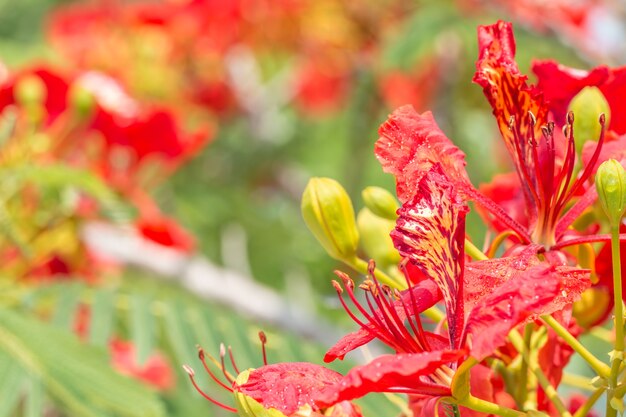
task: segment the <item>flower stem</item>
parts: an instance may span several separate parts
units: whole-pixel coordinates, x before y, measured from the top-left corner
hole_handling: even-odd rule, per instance
[[[482,412],[488,414],[492,414],[497,415],[503,417],[522,417],[526,416],[526,413],[522,412],[506,407],[487,401],[477,398],[471,395],[470,395],[463,400],[459,405],[472,409],[472,410]]]
[[[540,318],[550,327],[575,351],[587,362],[596,373],[602,377],[607,378],[609,377],[611,370],[606,364],[597,358],[578,341],[575,337],[570,334],[566,328],[562,326],[559,322],[549,315],[545,315]]]
[[[607,401],[606,414],[608,417],[616,415],[616,411],[611,405],[611,399],[615,398],[618,381],[619,371],[623,360],[624,350],[624,323],[622,293],[621,270],[619,227],[619,222],[611,225],[611,246],[613,274],[614,310],[614,320],[615,342],[614,349],[611,360],[612,360],[609,378],[609,388]]]
[[[465,247],[464,245],[465,253],[467,254],[471,257],[476,260],[485,260],[489,259],[482,251],[475,246],[472,242],[467,239],[465,239]]]
[[[558,411],[560,416],[565,417],[572,417],[560,398],[557,391],[551,384],[542,370],[538,367],[536,363],[532,363],[529,352],[525,345],[525,339],[521,336],[517,330],[512,330],[509,335],[509,338],[514,347],[521,354],[524,361],[528,367],[535,375],[539,383],[543,389],[546,395],[550,400]]]
[[[375,270],[376,278],[379,281],[383,284],[388,285],[393,288],[396,288],[401,290],[406,288],[406,283],[401,283],[397,280],[393,278],[377,267]],[[369,274],[369,264],[364,260],[357,257],[352,258],[354,259],[349,259],[343,260],[346,264],[362,274]]]
[[[602,395],[606,389],[605,387],[600,387],[594,391],[592,395],[588,398],[584,405],[579,408],[575,413],[573,417],[586,417],[591,409]]]

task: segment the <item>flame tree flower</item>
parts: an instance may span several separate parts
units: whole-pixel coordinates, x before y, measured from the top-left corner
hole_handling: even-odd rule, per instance
[[[560,311],[577,299],[589,284],[587,271],[564,266],[554,266],[535,257],[536,247],[530,247],[516,256],[465,264],[464,250],[466,205],[439,163],[435,163],[416,185],[413,196],[398,210],[399,217],[392,235],[396,247],[403,256],[419,268],[429,278],[413,286],[407,278],[408,289],[400,292],[379,284],[374,273],[375,266],[370,266],[370,279],[359,287],[365,291],[366,307],[355,297],[353,281],[339,272],[349,298],[363,318],[359,318],[344,301],[340,284],[334,283],[344,307],[361,328],[338,342],[326,355],[325,361],[341,358],[348,352],[376,338],[395,350],[395,354],[381,356],[370,363],[353,369],[335,385],[324,389],[318,403],[322,405],[331,405],[338,401],[350,400],[372,392],[402,393],[431,397],[430,405],[424,408],[421,415],[428,416],[441,399],[480,411],[509,415],[506,410],[489,410],[487,405],[467,392],[460,394],[454,389],[462,384],[459,370],[466,362],[468,368],[481,362],[504,344],[510,330],[539,316]],[[420,321],[419,314],[434,305],[441,297],[446,307],[447,334],[435,334],[425,331]]]
[[[183,366],[196,390],[207,400],[223,409],[238,414],[243,417],[295,417],[302,416],[320,417],[324,416],[339,417],[362,417],[359,408],[347,401],[324,407],[318,406],[314,400],[324,388],[331,386],[342,378],[341,374],[319,365],[301,362],[268,364],[265,346],[268,340],[263,332],[258,332],[262,347],[263,366],[253,369],[239,370],[230,347],[227,349],[230,362],[230,371],[226,360],[226,349],[222,343],[220,347],[220,360],[215,359],[198,346],[198,355],[206,372],[214,382],[234,396],[235,407],[222,403],[206,393],[199,387],[195,379],[195,371],[188,365]],[[207,357],[214,367],[207,362]],[[219,372],[214,371],[215,366]],[[235,371],[235,376],[230,372]]]

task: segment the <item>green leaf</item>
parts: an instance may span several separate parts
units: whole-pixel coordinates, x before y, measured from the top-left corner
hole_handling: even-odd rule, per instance
[[[76,282],[67,286],[61,294],[57,303],[52,322],[54,325],[64,329],[71,330],[74,324],[76,316],[76,312],[80,301],[81,292],[84,286],[81,284]]]
[[[113,328],[114,311],[115,305],[114,306],[115,295],[112,290],[106,290],[102,289],[95,292],[91,309],[91,321],[89,331],[89,342],[96,346],[106,347],[109,341]]]
[[[25,399],[24,410],[24,417],[42,417],[44,414],[44,399],[45,397],[43,385],[38,378],[31,378],[28,382],[28,386],[27,395]]]
[[[156,394],[134,380],[123,376],[111,369],[108,358],[104,350],[81,343],[78,338],[53,326],[43,323],[36,319],[11,310],[1,309],[0,314],[0,348],[31,375],[40,378],[52,398],[74,415],[86,417],[97,417],[113,415],[127,417],[160,417],[164,415],[163,407]]]
[[[132,340],[136,349],[137,360],[140,365],[145,363],[152,352],[154,347],[153,317],[150,311],[150,300],[141,294],[132,294],[130,302],[131,309],[130,312],[130,319]]]
[[[21,368],[16,364],[9,361],[2,355],[0,367],[0,374],[2,377],[0,380],[0,397],[3,401],[0,401],[0,417],[6,417],[10,416],[16,407],[20,399],[22,389],[25,376]]]

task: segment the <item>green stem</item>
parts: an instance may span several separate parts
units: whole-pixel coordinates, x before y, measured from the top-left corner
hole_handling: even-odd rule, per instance
[[[606,389],[604,387],[600,387],[594,391],[592,395],[588,398],[584,405],[579,408],[575,413],[573,417],[586,417],[591,409],[602,395]]]
[[[524,346],[525,341],[516,329],[509,333],[509,338],[514,347],[522,356],[529,369],[533,372],[548,398],[553,404],[562,417],[572,417],[560,398],[557,391],[551,384],[542,370],[538,367],[536,363],[531,362],[529,351]]]
[[[545,315],[540,318],[550,327],[575,351],[593,368],[596,373],[602,377],[607,378],[609,377],[611,370],[606,364],[598,359],[589,351],[556,320],[549,315]]]
[[[611,225],[611,246],[613,274],[614,306],[614,320],[615,342],[609,378],[609,387],[607,399],[606,416],[611,417],[615,416],[617,412],[611,405],[611,399],[616,397],[616,390],[618,383],[618,378],[624,352],[624,324],[622,294],[621,269],[620,243],[619,236],[619,223]]]
[[[564,372],[562,378],[562,383],[571,387],[574,387],[583,390],[593,392],[596,390],[591,383],[590,379],[579,375],[575,375],[570,373]]]
[[[523,405],[526,401],[528,393],[528,369],[529,361],[523,360],[521,364],[520,371],[520,377],[518,391],[518,404]],[[525,359],[530,356],[530,345],[533,331],[532,324],[528,322],[524,329],[523,345],[522,347],[524,351],[522,355]]]
[[[526,413],[522,412],[509,408],[487,401],[474,397],[470,395],[458,404],[471,409],[488,414],[492,414],[497,415],[503,417],[525,417]]]
[[[376,279],[380,282],[393,288],[400,289],[406,289],[406,283],[402,283],[388,275],[383,271],[378,268],[375,269]],[[343,260],[346,264],[362,274],[369,274],[369,264],[364,260],[357,257],[352,258],[354,259],[349,259]]]
[[[488,260],[489,258],[479,249],[471,242],[467,239],[465,239],[465,253],[469,255],[471,257],[476,260]]]

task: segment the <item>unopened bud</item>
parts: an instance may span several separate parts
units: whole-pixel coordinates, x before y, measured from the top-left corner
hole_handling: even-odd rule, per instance
[[[577,151],[580,152],[585,142],[590,140],[597,141],[601,135],[602,126],[598,121],[599,115],[604,114],[606,118],[606,124],[609,125],[610,115],[610,107],[604,95],[597,87],[590,86],[584,88],[571,100],[568,110],[574,113],[575,119],[573,124],[574,130],[574,135]]]
[[[604,289],[596,287],[591,287],[583,292],[580,299],[574,302],[572,312],[573,315],[576,319],[577,324],[584,329],[589,329],[597,324],[607,316],[610,305],[610,294]]]
[[[311,231],[330,256],[339,260],[350,260],[355,256],[359,240],[359,236],[356,225],[353,207],[349,196],[342,186],[337,182],[328,178],[312,178],[305,189],[302,198],[301,209],[304,220]]]
[[[613,159],[609,159],[601,164],[596,173],[595,182],[599,200],[608,218],[610,223],[614,226],[618,225],[626,209],[626,171],[619,162]]]
[[[92,93],[80,85],[74,84],[71,88],[69,94],[69,105],[74,111],[77,116],[82,119],[88,118],[93,112],[96,107],[96,100]]]
[[[382,218],[395,221],[397,218],[396,210],[400,207],[395,197],[388,191],[379,187],[371,186],[366,188],[362,192],[362,196],[365,206],[374,214]]]
[[[361,237],[360,242],[369,259],[373,259],[383,268],[399,263],[401,258],[392,241],[389,233],[395,228],[395,222],[378,216],[371,212],[368,208],[364,208],[359,213],[357,217],[357,226]]]
[[[27,75],[18,81],[15,86],[14,93],[14,97],[17,103],[23,106],[30,107],[43,104],[47,97],[47,87],[40,77],[36,75]]]

